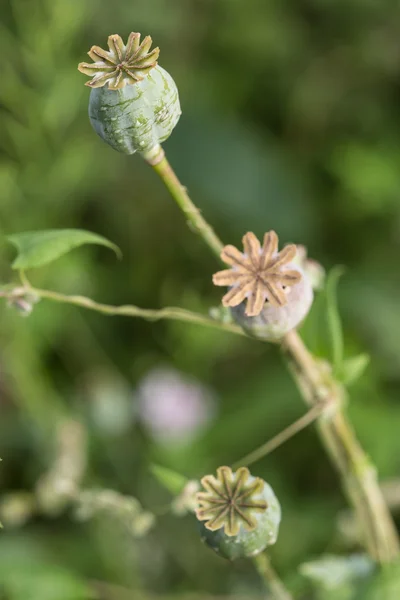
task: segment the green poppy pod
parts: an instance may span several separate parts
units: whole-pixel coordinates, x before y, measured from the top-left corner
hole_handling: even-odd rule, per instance
[[[95,61],[93,64],[81,63],[77,69],[93,78],[85,84],[91,88],[89,103],[89,118],[93,128],[100,137],[117,151],[128,154],[139,153],[146,156],[153,152],[169,137],[178,121],[181,114],[178,91],[174,79],[157,63],[159,48],[150,51],[152,40],[148,35],[140,44],[140,33],[131,33],[125,46],[119,35],[113,35],[108,38],[109,52],[94,45],[88,54]]]
[[[278,535],[281,513],[280,505],[271,487],[262,479],[252,476],[247,468],[241,467],[234,474],[229,467],[220,467],[217,471],[217,477],[210,475],[202,478],[201,482],[205,491],[198,492],[197,497],[198,506],[195,512],[199,523],[201,537],[205,543],[221,556],[230,560],[254,556],[263,551],[266,547],[275,543]]]

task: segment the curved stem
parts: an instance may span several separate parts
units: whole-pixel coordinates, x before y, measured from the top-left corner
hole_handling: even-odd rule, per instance
[[[232,469],[235,470],[241,466],[248,466],[263,458],[282,445],[292,437],[301,431],[312,423],[321,415],[325,408],[325,403],[321,404],[316,404],[311,408],[305,414],[282,431],[255,450],[246,455],[240,460],[233,464]]]
[[[266,553],[264,552],[252,558],[252,560],[260,576],[271,593],[273,600],[293,600],[292,596],[289,592],[272,567],[269,559]]]
[[[111,316],[117,316],[138,317],[149,321],[168,320],[174,320],[188,322],[218,329],[224,331],[241,335],[246,337],[245,333],[239,326],[229,323],[224,323],[201,314],[177,307],[167,307],[160,309],[145,309],[132,305],[128,305],[116,306],[99,303],[87,297],[78,295],[67,295],[57,292],[33,287],[27,280],[26,275],[22,275],[23,282],[25,291],[33,294],[42,299],[47,299],[61,303],[70,304]]]
[[[309,352],[296,331],[291,331],[284,339],[282,345],[286,351],[295,381],[303,398],[310,407],[322,403],[331,402],[332,410],[329,414],[325,411],[319,418],[318,430],[323,443],[341,477],[342,485],[355,511],[364,536],[364,544],[371,556],[381,564],[393,561],[400,553],[398,537],[394,523],[379,486],[375,469],[361,447],[348,421],[343,404],[345,393],[344,388],[322,369],[318,362]],[[160,154],[158,165],[148,161],[159,175],[175,200],[197,232],[215,254],[219,256],[223,244],[201,215],[193,203],[164,156]]]

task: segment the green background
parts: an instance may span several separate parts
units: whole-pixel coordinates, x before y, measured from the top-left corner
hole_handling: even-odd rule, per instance
[[[123,250],[122,262],[105,249],[87,246],[30,275],[34,285],[88,296],[109,304],[133,303],[150,309],[170,305],[206,312],[219,303],[222,290],[212,287],[211,274],[220,267],[187,225],[155,174],[138,156],[122,156],[103,144],[91,129],[86,115],[89,91],[76,67],[92,44],[105,47],[107,35],[118,32],[125,40],[131,30],[149,34],[161,49],[160,64],[171,73],[179,87],[183,116],[164,150],[202,212],[225,242],[238,245],[248,229],[260,236],[273,227],[282,242],[302,243],[328,270],[337,263],[347,266],[339,288],[340,311],[344,322],[346,356],[365,351],[372,356],[369,370],[351,389],[350,413],[359,437],[377,465],[382,480],[400,476],[399,426],[400,306],[400,5],[384,0],[120,0],[2,0],[0,20],[0,282],[16,280],[10,266],[15,252],[4,240],[10,233],[47,228],[84,228],[106,236]],[[202,327],[172,322],[153,323],[94,314],[73,307],[41,301],[27,320],[2,304],[0,308],[0,491],[33,490],[37,479],[54,461],[54,428],[65,415],[83,420],[89,436],[89,468],[85,483],[136,496],[146,509],[157,511],[171,498],[150,473],[149,466],[154,461],[194,478],[231,463],[284,428],[306,410],[276,348]],[[201,599],[214,595],[260,596],[261,588],[251,563],[226,563],[201,545],[193,519],[161,514],[149,536],[137,542],[106,520],[85,525],[76,522],[68,509],[56,517],[37,515],[20,528],[6,527],[0,534],[0,582],[9,586],[10,600],[75,600],[88,597],[85,582],[104,581],[122,588],[102,588],[105,600],[197,593]],[[281,501],[284,516],[277,545],[271,552],[273,563],[299,597],[310,598],[307,582],[298,575],[298,565],[327,552],[340,553],[355,549],[337,526],[337,516],[346,506],[337,478],[311,427],[251,469],[270,482]],[[134,417],[137,385],[148,372],[159,366],[173,368],[209,386],[218,398],[218,413],[205,431],[178,448],[158,443]],[[321,356],[329,357],[329,343],[319,301],[304,327],[308,344]],[[111,433],[99,411],[119,416],[125,426]]]

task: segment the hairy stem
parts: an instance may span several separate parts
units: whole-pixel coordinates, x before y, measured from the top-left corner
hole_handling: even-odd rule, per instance
[[[265,552],[263,552],[252,559],[255,566],[260,576],[271,593],[273,600],[293,600],[292,596],[289,592],[272,567],[270,561]]]
[[[181,184],[165,156],[156,164],[151,163],[153,168],[160,177],[176,202],[185,215],[189,223],[193,228],[203,239],[215,255],[219,258],[223,245],[221,241],[217,236],[212,228],[203,217],[199,209],[194,205],[189,196],[185,187]]]
[[[341,478],[343,488],[355,511],[363,541],[370,555],[379,563],[383,564],[395,560],[399,555],[400,548],[396,529],[378,482],[375,468],[359,443],[346,415],[345,406],[346,395],[344,389],[309,352],[297,332],[292,330],[284,339],[283,347],[288,357],[291,371],[305,402],[310,406],[315,406],[324,401],[332,410],[325,410],[318,420],[318,430],[322,441]]]
[[[318,430],[323,443],[342,480],[342,485],[356,513],[359,524],[364,537],[364,544],[370,555],[378,562],[382,564],[393,561],[400,553],[399,542],[394,523],[379,486],[375,469],[361,447],[347,418],[343,403],[345,395],[343,387],[324,371],[307,349],[296,331],[292,331],[283,339],[283,346],[286,351],[295,381],[306,403],[311,407],[322,402],[330,402],[333,408],[329,413],[325,411],[319,419]],[[203,218],[189,197],[186,190],[180,182],[164,156],[157,164],[150,162],[163,181],[173,197],[197,232],[215,254],[219,256],[222,246],[221,242],[212,229]]]
[[[132,305],[128,305],[116,306],[99,303],[87,297],[78,295],[67,295],[54,291],[32,287],[24,274],[23,278],[24,290],[33,294],[42,299],[48,299],[56,302],[74,305],[111,316],[122,316],[142,318],[149,321],[168,320],[173,320],[182,321],[218,329],[224,331],[241,335],[246,336],[245,332],[237,325],[216,320],[204,315],[181,308],[177,307],[165,307],[161,309],[145,309]],[[0,294],[6,296],[7,294]]]

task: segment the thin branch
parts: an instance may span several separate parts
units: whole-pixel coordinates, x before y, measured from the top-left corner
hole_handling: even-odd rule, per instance
[[[252,558],[252,560],[260,576],[271,593],[272,598],[275,600],[293,600],[292,596],[289,592],[272,567],[270,561],[265,552],[264,552]]]
[[[316,420],[321,415],[325,408],[325,404],[320,403],[314,406],[306,413],[278,434],[255,450],[245,456],[240,460],[234,463],[232,468],[235,470],[241,466],[248,466],[263,458],[282,445],[295,435],[304,429]]]
[[[77,306],[111,316],[121,316],[142,318],[148,321],[171,320],[182,321],[205,326],[246,337],[248,337],[240,327],[234,324],[224,323],[201,314],[177,307],[165,307],[161,309],[145,309],[132,305],[123,305],[119,306],[103,304],[81,295],[67,295],[57,292],[34,287],[28,282],[25,274],[21,274],[26,292],[36,295],[40,298]]]

